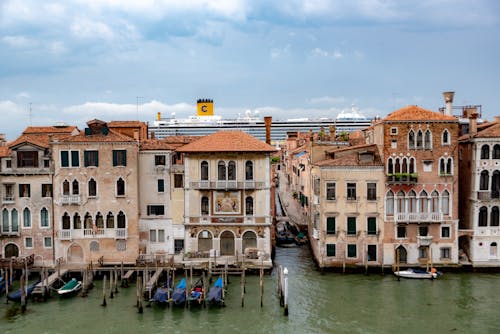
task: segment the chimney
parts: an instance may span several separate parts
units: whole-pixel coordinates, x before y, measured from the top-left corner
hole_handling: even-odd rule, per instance
[[[4,134],[0,134],[0,146],[6,146],[6,135]]]
[[[446,115],[452,116],[452,107],[454,95],[454,92],[443,92],[444,99],[446,104],[445,112],[445,116]]]
[[[272,117],[270,116],[266,116],[264,117],[266,136],[266,143],[270,145],[271,143],[271,131]]]
[[[469,135],[473,136],[477,134],[477,120],[478,116],[477,109],[478,108],[470,106],[472,107],[465,107],[464,110],[464,114],[468,116],[469,122]]]
[[[331,141],[335,141],[336,137],[336,126],[334,125],[329,125],[329,129],[330,139]]]

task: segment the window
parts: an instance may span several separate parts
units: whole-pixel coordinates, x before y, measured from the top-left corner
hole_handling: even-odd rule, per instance
[[[42,188],[41,191],[42,197],[52,197],[52,184],[42,184]]]
[[[367,220],[367,234],[370,235],[375,235],[377,234],[377,230],[376,217],[368,217]]]
[[[336,184],[333,182],[327,182],[326,185],[326,199],[329,200],[335,200],[336,195],[336,191],[335,188]]]
[[[489,146],[487,145],[483,145],[481,148],[481,159],[489,159]]]
[[[112,212],[108,212],[106,219],[106,228],[114,228],[114,216]]]
[[[426,172],[432,172],[432,169],[433,161],[429,160],[423,160],[423,171]]]
[[[18,151],[17,154],[17,167],[20,168],[38,167],[39,166],[38,161],[38,151]]]
[[[419,236],[428,236],[428,226],[419,226],[418,231],[419,229]]]
[[[52,237],[44,237],[44,248],[52,248]]]
[[[336,255],[336,245],[334,244],[326,244],[326,255],[330,257],[335,257]]]
[[[182,188],[184,187],[183,180],[183,174],[174,174],[174,188]]]
[[[397,135],[398,133],[398,128],[396,127],[391,127],[390,130],[390,134],[393,135]]]
[[[26,228],[31,228],[31,213],[29,209],[27,208],[26,207],[23,211],[23,227]]]
[[[33,248],[33,238],[31,237],[26,237],[25,240],[25,247],[28,248]]]
[[[113,150],[113,166],[125,166],[127,165],[126,160],[126,150]]]
[[[390,216],[394,215],[394,193],[391,191],[389,191],[386,196],[386,213],[389,217]]]
[[[487,170],[483,170],[480,175],[480,185],[479,190],[488,190],[489,178],[489,173]]]
[[[165,192],[164,191],[164,179],[158,179],[157,182],[157,191],[161,193]]]
[[[487,208],[484,206],[480,208],[479,213],[478,226],[483,227],[487,226]]]
[[[201,199],[201,214],[204,215],[209,215],[209,198],[207,196],[203,196]]]
[[[418,130],[416,138],[416,146],[417,150],[418,148],[422,148],[423,146],[423,132],[420,130]]]
[[[224,161],[219,161],[218,164],[218,171],[217,176],[218,174],[218,180],[226,180],[226,165]]]
[[[100,229],[103,229],[104,227],[104,220],[102,215],[99,211],[96,215],[95,222],[96,227]]]
[[[64,180],[62,185],[63,191],[62,191],[64,196],[68,196],[70,193],[70,186],[69,181],[65,180]]]
[[[85,167],[98,167],[98,153],[100,153],[96,150],[91,150],[87,151],[84,151],[84,163]]]
[[[490,217],[490,226],[499,226],[499,210],[498,206],[494,206],[493,208],[492,206]]]
[[[495,144],[497,145],[494,145],[492,154],[492,158],[495,159],[500,159],[500,146],[499,144]]]
[[[68,213],[66,212],[65,212],[62,217],[62,229],[69,230],[71,228],[70,221],[70,217]]]
[[[166,164],[166,156],[164,155],[155,155],[155,166],[165,166]]]
[[[80,215],[77,213],[75,213],[73,217],[73,228],[76,229],[80,229],[82,228],[82,224]]]
[[[450,198],[449,193],[446,189],[445,191],[443,191],[441,203],[441,210],[444,215],[449,215],[450,213]]]
[[[97,186],[96,181],[92,178],[91,178],[88,183],[88,196],[91,197],[96,197],[97,195]]]
[[[442,145],[450,145],[450,140],[449,131],[445,129],[442,134]]]
[[[79,193],[79,182],[77,180],[73,180],[72,185],[72,194],[74,195],[78,195]]]
[[[11,232],[18,232],[19,230],[19,226],[18,213],[17,209],[13,209],[11,213]]]
[[[453,160],[450,158],[440,158],[440,175],[452,175],[453,173]]]
[[[234,161],[229,161],[227,171],[228,174],[227,177],[228,180],[236,180],[236,165]]]
[[[7,233],[5,232],[9,232],[10,228],[9,219],[9,213],[7,209],[5,207],[2,212],[2,232]]]
[[[165,230],[161,229],[155,230],[156,229],[152,229],[151,231],[150,229],[150,242],[165,242]]]
[[[402,225],[398,225],[397,228],[397,238],[406,238],[406,226]]]
[[[415,134],[413,130],[414,129],[411,129],[408,134],[408,146],[410,149],[414,149],[415,147]]]
[[[421,246],[418,248],[419,258],[428,258],[428,247],[426,246]]]
[[[125,182],[121,177],[117,180],[116,185],[116,192],[117,196],[125,196]]]
[[[441,238],[450,238],[451,234],[450,233],[450,227],[448,226],[442,226],[441,229]]]
[[[62,151],[60,152],[61,162],[61,167],[79,167],[79,151]]]
[[[152,229],[151,231],[150,229],[150,236],[149,241],[152,242],[157,242],[157,230]]]
[[[451,257],[451,249],[448,247],[442,247],[444,248],[440,248],[440,253],[442,259],[450,259]]]
[[[327,234],[335,234],[336,232],[336,218],[334,217],[327,217]]]
[[[8,169],[12,168],[12,160],[10,159],[6,159],[6,168],[8,168]]]
[[[46,208],[42,208],[40,212],[40,226],[43,227],[49,227],[49,214],[47,209]]]
[[[246,161],[245,166],[245,179],[248,180],[253,180],[253,162],[251,161]]]
[[[19,197],[30,197],[30,184],[19,184]]]
[[[163,215],[165,214],[164,207],[163,205],[148,205],[147,208],[147,215]]]
[[[99,243],[96,241],[91,241],[89,247],[91,252],[98,252],[99,250]]]
[[[182,239],[175,239],[174,242],[174,252],[175,254],[179,254],[183,251],[184,247],[184,240]]]
[[[122,229],[126,228],[126,218],[125,214],[121,211],[120,211],[117,216],[117,228]]]
[[[202,181],[208,181],[209,179],[209,166],[207,161],[202,161],[200,166],[201,178]]]
[[[247,196],[245,200],[245,214],[248,215],[252,215],[254,214],[254,210],[253,199],[251,196]]]
[[[432,150],[432,136],[430,130],[426,130],[424,136],[424,149],[430,150],[431,148]]]
[[[126,240],[117,240],[116,243],[116,247],[117,251],[126,251],[127,248],[126,247],[127,243],[126,245]]]
[[[372,182],[368,183],[367,184],[367,200],[376,200],[376,183],[370,183]]]
[[[376,261],[377,259],[377,245],[368,245],[367,248],[367,260],[370,261]]]
[[[165,242],[165,230],[163,229],[159,229],[158,232],[158,242]]]
[[[347,220],[347,234],[350,235],[355,235],[356,233],[356,217],[348,217]]]
[[[356,183],[347,183],[347,200],[356,200]]]
[[[347,257],[350,258],[356,258],[357,256],[357,245],[355,244],[348,244],[347,247]]]
[[[14,185],[12,184],[4,184],[4,201],[13,201],[14,199]]]

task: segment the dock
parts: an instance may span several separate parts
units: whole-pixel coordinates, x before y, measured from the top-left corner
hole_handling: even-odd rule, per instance
[[[44,280],[43,280],[35,286],[35,288],[32,293],[34,296],[39,295],[44,295],[45,291],[49,291],[48,290],[56,281],[61,280],[61,276],[62,278],[68,271],[68,269],[63,269],[61,268],[60,270],[55,272],[48,277]]]

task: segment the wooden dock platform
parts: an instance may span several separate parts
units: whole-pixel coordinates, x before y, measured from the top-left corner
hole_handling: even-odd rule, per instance
[[[69,270],[67,269],[59,269],[61,270],[55,272],[49,276],[46,280],[44,280],[37,284],[35,288],[32,293],[34,295],[43,295],[45,290],[46,292],[56,281],[61,279]]]

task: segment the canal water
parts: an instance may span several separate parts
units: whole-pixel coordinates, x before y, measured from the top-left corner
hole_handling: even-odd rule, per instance
[[[102,282],[98,281],[87,298],[76,297],[60,300],[54,296],[46,303],[28,303],[28,313],[11,317],[6,316],[13,303],[5,304],[5,295],[0,298],[0,333],[72,333],[260,333],[500,333],[500,274],[446,273],[437,280],[398,280],[393,275],[321,273],[315,270],[308,248],[278,248],[275,262],[289,268],[289,316],[285,318],[277,296],[277,271],[265,276],[263,307],[259,304],[259,276],[247,276],[246,291],[243,308],[241,304],[240,277],[231,276],[225,308],[175,308],[145,307],[142,315],[136,311],[136,286],[132,285],[127,289],[120,289],[113,299],[106,298],[107,306],[102,308]]]

